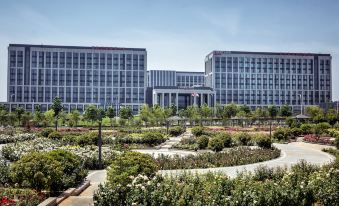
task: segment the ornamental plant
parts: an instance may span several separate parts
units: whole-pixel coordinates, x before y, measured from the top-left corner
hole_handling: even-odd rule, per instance
[[[201,136],[201,135],[205,134],[205,130],[204,127],[198,126],[197,127],[193,127],[191,130],[192,134],[197,137]]]
[[[209,139],[208,146],[210,149],[216,152],[218,152],[222,151],[222,150],[224,147],[224,142],[222,138],[220,137],[213,137]]]
[[[272,141],[270,137],[266,135],[258,135],[255,137],[255,141],[258,146],[262,148],[271,148],[272,144]]]
[[[230,133],[224,132],[220,132],[215,135],[223,140],[223,146],[226,147],[231,147],[232,145],[232,138]]]
[[[242,132],[237,134],[237,139],[240,145],[242,145],[247,146],[251,140],[251,138],[250,134],[249,134],[245,132]]]
[[[169,135],[172,136],[178,136],[184,133],[185,132],[185,128],[184,128],[180,126],[177,126],[169,128]]]
[[[197,138],[197,142],[199,149],[205,149],[208,145],[209,141],[209,137],[206,135],[202,135]]]
[[[49,138],[53,140],[61,140],[62,138],[62,136],[59,132],[55,131],[51,133],[48,135],[48,139]]]

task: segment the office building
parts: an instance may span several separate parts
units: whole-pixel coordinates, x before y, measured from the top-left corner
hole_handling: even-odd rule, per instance
[[[8,48],[8,92],[7,97],[8,101],[5,105],[11,110],[19,106],[31,111],[35,105],[41,105],[42,110],[44,111],[50,108],[54,97],[59,96],[62,100],[65,111],[69,111],[76,109],[83,111],[86,105],[93,104],[99,106],[114,106],[118,108],[121,106],[131,106],[136,113],[140,106],[145,103],[146,80],[147,56],[146,49],[134,48],[102,47],[64,46],[42,45],[14,44],[10,44]]]
[[[214,89],[216,93],[214,101],[222,105],[231,103],[248,105],[252,107],[260,107],[270,105],[275,105],[280,106],[286,104],[290,105],[295,111],[300,110],[301,106],[312,105],[321,105],[326,102],[330,102],[332,97],[331,72],[331,54],[299,53],[252,52],[228,51],[213,51],[205,57],[205,85]]]

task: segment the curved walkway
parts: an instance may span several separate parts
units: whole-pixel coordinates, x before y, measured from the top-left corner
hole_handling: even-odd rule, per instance
[[[259,165],[270,167],[268,168],[281,167],[285,167],[289,168],[297,163],[302,160],[304,160],[310,163],[318,165],[322,165],[330,162],[335,159],[333,156],[320,150],[330,146],[316,145],[307,143],[299,142],[293,142],[295,143],[283,144],[275,144],[273,145],[281,150],[281,156],[276,159],[263,162],[246,165],[239,166],[225,167],[213,168],[199,169],[195,169],[167,170],[163,170],[159,171],[160,174],[169,175],[176,175],[181,174],[186,172],[197,173],[201,174],[210,172],[223,173],[231,177],[231,178],[236,176],[238,172],[248,171],[253,172]]]

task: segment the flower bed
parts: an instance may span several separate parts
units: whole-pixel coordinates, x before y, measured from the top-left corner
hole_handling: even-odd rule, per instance
[[[7,188],[0,188],[0,205],[18,205],[33,206],[37,205],[45,199],[46,199],[46,195],[42,193],[37,193],[35,190],[27,189]]]
[[[97,168],[98,164],[98,146],[87,146],[83,147],[77,146],[63,146],[60,142],[56,141],[46,138],[36,138],[36,139],[29,141],[8,144],[2,148],[2,155],[7,159],[11,161],[16,161],[20,159],[24,155],[30,152],[37,151],[43,151],[48,152],[57,149],[61,149],[72,152],[77,155],[82,159],[83,163],[87,169],[93,169]],[[112,159],[116,156],[116,152],[109,147],[103,147],[102,151],[103,157],[103,163],[106,167]]]
[[[234,179],[230,179],[226,176],[221,174],[206,174],[202,175],[189,173],[177,176],[164,176],[159,175],[152,178],[148,178],[141,175],[135,177],[130,185],[116,185],[112,186],[108,184],[99,186],[99,190],[95,193],[94,198],[96,205],[114,205],[118,206],[125,205],[129,206],[134,205],[206,205],[216,206],[219,205],[252,205],[250,206],[262,205],[338,205],[337,185],[339,170],[332,165],[320,168],[301,162],[291,168],[291,172],[283,168],[278,171],[273,171],[273,174],[264,174],[264,178],[258,179],[256,174],[241,175]]]
[[[315,135],[309,134],[310,135],[306,135],[303,137],[303,141],[306,142],[319,144],[332,145],[334,144],[334,139],[330,137],[316,137]]]
[[[271,149],[252,149],[248,147],[239,147],[230,149],[224,152],[216,153],[210,153],[208,152],[197,155],[191,155],[183,157],[177,155],[173,157],[162,155],[155,159],[158,162],[160,169],[166,170],[171,169],[183,169],[206,168],[223,167],[241,165],[250,164],[270,160],[276,158],[280,156],[280,150],[275,148]]]
[[[37,135],[29,133],[25,133],[23,134],[18,134],[11,136],[13,135],[10,135],[0,134],[0,144],[4,144],[9,143],[21,141],[31,140],[37,137],[35,136]]]

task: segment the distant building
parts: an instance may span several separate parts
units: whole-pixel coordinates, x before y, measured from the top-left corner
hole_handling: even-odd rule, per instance
[[[139,108],[145,101],[147,54],[146,49],[132,48],[104,47],[62,46],[44,45],[10,44],[8,48],[8,92],[7,97],[8,103],[4,104],[12,110],[19,106],[31,111],[35,105],[41,105],[42,110],[47,110],[51,105],[54,97],[59,96],[62,100],[64,108],[69,111],[75,109],[82,111],[86,105],[93,104],[100,106],[131,106],[134,112],[137,112]]]
[[[148,87],[161,86],[172,86],[185,87],[200,86],[204,86],[204,72],[193,72],[185,71],[165,70],[149,70],[147,71],[148,79]]]
[[[320,105],[330,101],[332,97],[331,70],[331,54],[299,53],[285,53],[263,52],[220,51],[213,51],[205,57],[205,85],[214,89],[216,93],[214,101],[222,105],[231,103],[240,104],[245,104],[254,108],[270,105],[275,105],[280,106],[286,104],[290,105],[295,111],[301,109],[300,105]]]

